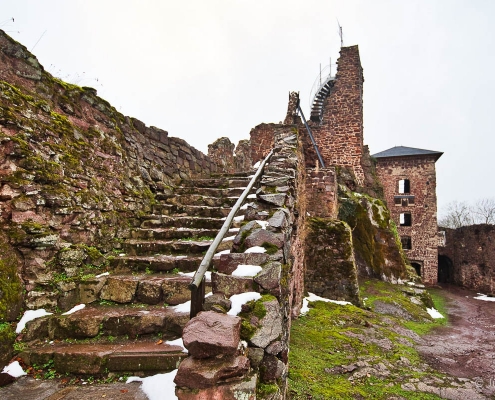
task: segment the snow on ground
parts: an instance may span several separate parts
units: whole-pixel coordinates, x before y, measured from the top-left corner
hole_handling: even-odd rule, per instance
[[[254,169],[258,169],[261,164],[261,160],[259,161],[258,161],[254,164],[252,168]]]
[[[263,229],[267,229],[265,228],[269,225],[268,221],[256,220],[256,224],[257,222],[262,228]]]
[[[230,249],[226,249],[228,250],[224,250],[219,252],[215,254],[213,258],[221,258],[219,257],[223,254],[228,254],[230,253]]]
[[[230,300],[232,305],[230,311],[226,314],[235,316],[238,315],[241,311],[242,305],[252,300],[257,300],[261,298],[261,294],[257,292],[246,292],[241,294],[231,295]]]
[[[233,241],[234,240],[236,236],[234,235],[232,236],[226,237],[222,239],[222,242],[231,241]]]
[[[347,301],[340,301],[323,298],[312,293],[309,293],[309,296],[304,298],[303,301],[303,305],[300,311],[300,315],[302,315],[306,314],[309,310],[309,302],[318,301],[328,302],[341,305],[349,305],[353,304]]]
[[[178,339],[170,341],[166,341],[165,344],[176,346],[179,346],[183,348],[182,352],[187,353],[189,352],[187,351],[189,350],[185,349],[182,338],[178,338]]]
[[[239,232],[240,228],[236,227],[234,228],[230,228],[228,232],[232,233],[237,232]]]
[[[21,319],[18,324],[16,329],[16,333],[21,333],[22,331],[25,327],[26,323],[37,318],[39,318],[47,315],[51,315],[53,314],[48,312],[44,309],[40,309],[36,310],[30,310],[26,311]]]
[[[253,246],[255,247],[251,247],[245,250],[244,253],[265,253],[266,251],[267,250],[263,247],[259,246]]]
[[[253,277],[257,275],[262,269],[262,267],[255,265],[245,265],[241,264],[237,266],[236,270],[233,271],[231,275],[233,276],[248,277]]]
[[[445,318],[444,317],[444,316],[434,308],[427,308],[427,311],[430,316],[435,319]]]
[[[191,308],[191,302],[189,299],[189,301],[179,304],[175,306],[172,306],[169,308],[177,312],[189,313]],[[209,292],[209,293],[204,296],[207,297],[208,297],[212,295],[212,292]]]
[[[490,297],[484,294],[478,293],[478,296],[472,298],[479,300],[495,302],[495,297]]]
[[[255,194],[250,194],[246,197],[249,199],[256,199],[257,197],[257,195]]]
[[[85,308],[85,304],[81,304],[74,306],[72,309],[62,314],[63,315],[69,315],[74,313]]]
[[[14,361],[7,366],[2,370],[2,373],[6,373],[15,378],[17,378],[24,375],[28,375],[23,370],[18,361]]]
[[[234,219],[232,219],[236,222],[240,222],[243,221],[245,217],[244,215],[239,215],[241,216],[234,217]]]
[[[151,376],[145,378],[137,377],[129,377],[126,382],[127,384],[133,382],[142,382],[141,390],[147,395],[149,400],[166,400],[177,399],[175,392],[175,384],[173,381],[177,373],[177,369],[165,374],[159,374]]]
[[[254,204],[252,203],[245,203],[244,205],[240,207],[240,210],[248,210],[246,209]]]
[[[110,275],[110,273],[108,272],[106,272],[95,276],[95,278],[99,278],[101,277]]]

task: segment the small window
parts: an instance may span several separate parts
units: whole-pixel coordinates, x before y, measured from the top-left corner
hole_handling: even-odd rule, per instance
[[[411,242],[411,237],[409,236],[402,236],[401,239],[402,248],[405,250],[410,250],[412,249]]]
[[[400,216],[400,226],[411,226],[412,224],[412,222],[411,213],[401,213]]]
[[[410,195],[402,195],[400,196],[394,196],[394,204],[400,206],[407,206],[414,205],[414,203],[415,197]]]
[[[401,194],[410,193],[410,181],[407,179],[401,179],[403,180],[399,180],[399,193]]]

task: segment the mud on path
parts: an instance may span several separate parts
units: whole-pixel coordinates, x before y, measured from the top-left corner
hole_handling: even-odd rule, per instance
[[[475,382],[478,392],[486,396],[495,396],[495,302],[474,299],[477,293],[451,285],[442,284],[440,289],[431,289],[431,291],[438,290],[446,299],[446,305],[449,316],[449,326],[436,328],[429,334],[422,337],[423,341],[418,344],[417,349],[431,367],[439,371],[461,378],[469,378]]]

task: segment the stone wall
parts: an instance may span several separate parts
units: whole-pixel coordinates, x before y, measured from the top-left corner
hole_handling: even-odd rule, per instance
[[[439,262],[439,267],[438,278],[439,282],[451,283],[465,287],[486,294],[495,294],[495,226],[483,224],[463,227],[458,229],[438,228],[445,232],[445,245],[438,248]]]
[[[306,172],[307,175],[305,188],[306,192],[307,206],[307,210],[310,215],[325,218],[336,218],[337,216],[338,205],[337,196],[337,181],[335,168],[330,167],[330,168],[315,170],[317,169],[307,169]]]
[[[438,259],[437,252],[438,243],[437,230],[437,213],[435,156],[420,156],[380,158],[377,164],[377,173],[383,185],[386,201],[392,218],[397,226],[401,237],[410,237],[412,249],[404,251],[410,261],[421,267],[421,275],[425,283],[436,283]],[[394,197],[399,195],[399,183],[400,179],[408,179],[410,183],[410,195],[414,197],[414,205],[409,201],[396,204]],[[411,226],[400,226],[400,213],[410,213],[412,219]]]
[[[216,165],[208,157],[178,138],[169,137],[167,132],[155,127],[147,127],[139,120],[123,116],[104,100],[98,97],[94,89],[71,85],[52,77],[24,47],[0,30],[0,223],[7,236],[5,246],[10,247],[20,264],[17,273],[27,290],[26,303],[28,308],[42,307],[47,302],[53,302],[44,285],[52,280],[56,274],[70,274],[76,271],[65,271],[58,253],[75,246],[81,247],[85,255],[80,261],[81,265],[98,263],[98,257],[90,258],[91,247],[96,247],[97,253],[110,251],[119,246],[119,240],[127,237],[130,226],[139,216],[152,212],[161,198],[168,196],[172,187],[182,179],[197,175],[208,175],[216,170]]]
[[[274,143],[275,131],[279,127],[284,125],[280,125],[271,123],[263,123],[258,125],[250,131],[251,156],[254,163],[258,161],[263,159],[270,151],[273,147]]]
[[[208,155],[211,160],[216,163],[218,170],[224,173],[232,173],[235,171],[234,150],[235,146],[228,137],[223,137],[218,139],[213,143],[208,145]]]
[[[358,46],[341,47],[336,77],[334,85],[328,96],[324,101],[323,116],[320,124],[311,121],[311,128],[326,167],[333,165],[347,167],[352,170],[360,187],[364,185],[364,174],[362,165],[363,145],[363,70],[361,66]],[[316,160],[308,155],[306,157],[308,162]]]

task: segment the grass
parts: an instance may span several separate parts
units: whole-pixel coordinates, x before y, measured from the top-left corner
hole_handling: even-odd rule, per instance
[[[342,306],[330,303],[316,302],[310,303],[312,307],[307,315],[300,317],[292,323],[289,362],[289,388],[291,399],[333,400],[360,399],[386,399],[392,396],[401,396],[408,399],[428,400],[440,397],[422,392],[413,392],[402,389],[401,385],[412,379],[427,379],[433,375],[442,376],[429,368],[425,368],[410,338],[398,333],[397,327],[411,327],[416,333],[424,333],[436,326],[442,326],[448,322],[423,318],[426,313],[423,308],[412,303],[405,294],[401,292],[400,286],[378,281],[369,281],[362,285],[362,296],[367,298],[366,304],[372,309],[374,301],[385,298],[407,308],[407,312],[417,316],[419,321],[414,323],[387,315],[382,315],[350,305]],[[390,374],[381,377],[370,374],[353,380],[350,373],[332,373],[332,368],[359,362],[367,362],[371,367],[383,362]],[[440,291],[434,291],[432,297],[436,308],[445,316],[445,303]],[[408,359],[408,364],[403,364],[401,357]]]

